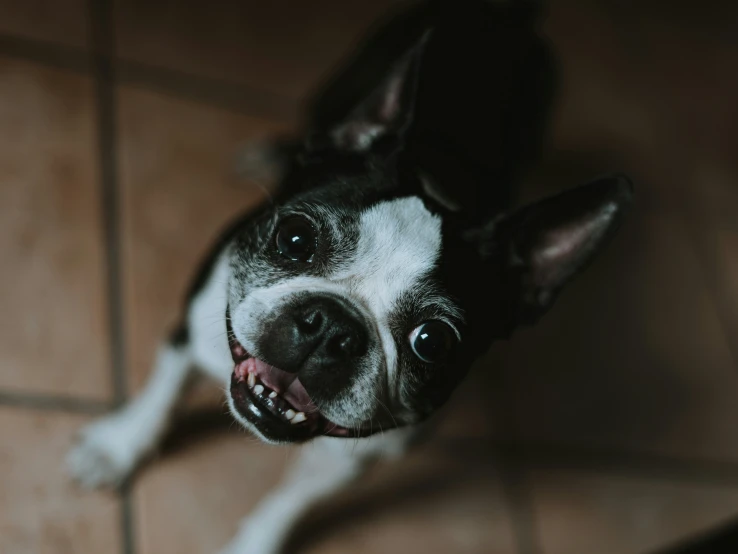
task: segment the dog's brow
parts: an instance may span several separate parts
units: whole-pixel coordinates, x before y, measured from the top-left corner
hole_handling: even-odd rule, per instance
[[[330,277],[337,280],[353,279],[358,290],[384,318],[398,300],[434,268],[440,254],[441,238],[441,218],[430,213],[418,197],[407,197],[377,204],[362,213],[359,221],[357,242],[352,258]]]

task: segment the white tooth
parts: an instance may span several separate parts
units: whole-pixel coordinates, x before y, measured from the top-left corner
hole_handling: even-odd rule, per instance
[[[256,394],[261,395],[261,394],[264,390],[264,387],[260,384],[257,385],[253,387],[253,389]]]
[[[256,378],[254,374],[253,373],[249,373],[248,376],[248,386],[251,388],[253,388],[256,383]]]
[[[296,413],[296,412],[293,411],[295,410],[289,409],[284,414],[287,419],[290,420],[294,417],[295,417]]]
[[[303,412],[299,412],[292,418],[291,419],[291,423],[294,424],[302,422],[306,420],[306,416]]]
[[[276,398],[277,396],[277,395],[276,391],[272,391],[269,395],[269,398],[272,399]]]

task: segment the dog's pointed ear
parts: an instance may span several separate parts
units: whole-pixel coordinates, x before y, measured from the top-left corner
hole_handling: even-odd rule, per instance
[[[328,132],[332,146],[339,149],[358,152],[370,150],[380,139],[393,138],[401,140],[411,122],[422,55],[431,32],[427,30],[423,37],[393,65],[390,71],[370,94],[344,118]]]
[[[483,259],[496,265],[500,275],[502,291],[509,311],[511,328],[521,324],[533,324],[552,306],[562,288],[577,274],[587,267],[601,249],[616,232],[633,197],[633,185],[627,177],[620,175],[606,177],[532,204],[494,222],[473,234]]]

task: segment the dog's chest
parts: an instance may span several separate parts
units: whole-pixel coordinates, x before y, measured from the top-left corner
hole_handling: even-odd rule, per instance
[[[227,295],[230,272],[227,248],[220,256],[214,267],[206,283],[190,301],[187,315],[190,334],[190,345],[193,357],[202,370],[212,377],[227,384],[229,380],[233,365],[228,344],[225,317],[227,306]]]

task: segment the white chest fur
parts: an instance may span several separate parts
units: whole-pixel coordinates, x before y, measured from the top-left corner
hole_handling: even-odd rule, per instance
[[[228,284],[230,269],[228,261],[228,249],[225,249],[216,263],[206,284],[191,301],[187,315],[190,337],[191,352],[195,362],[210,376],[226,384],[229,382],[233,366],[228,343],[226,328],[226,315]]]

